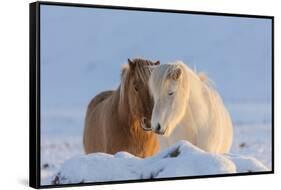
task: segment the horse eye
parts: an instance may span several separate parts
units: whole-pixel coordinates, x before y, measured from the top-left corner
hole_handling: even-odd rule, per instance
[[[138,91],[138,88],[136,86],[134,87],[135,91]]]
[[[174,92],[169,92],[168,95],[170,96],[174,94]]]

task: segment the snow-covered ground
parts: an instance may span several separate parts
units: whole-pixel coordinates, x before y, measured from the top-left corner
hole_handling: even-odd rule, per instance
[[[59,113],[51,114],[45,119],[50,126],[47,128],[42,127],[41,160],[41,174],[42,184],[44,185],[51,184],[52,176],[57,173],[64,162],[75,157],[79,157],[83,159],[82,135],[84,114],[85,110],[81,109],[80,111],[70,110]],[[230,153],[234,155],[249,156],[257,159],[270,170],[271,168],[271,124],[270,120],[263,119],[269,117],[268,112],[263,111],[270,105],[265,104],[259,105],[247,105],[229,104],[229,109],[234,119],[234,140]],[[259,112],[261,120],[250,118],[252,110],[260,110]],[[190,175],[199,175],[199,170],[194,173]],[[75,164],[76,170],[80,168]],[[216,172],[218,170],[211,170],[212,172]],[[245,115],[249,115],[249,117],[245,117]],[[209,169],[204,172],[211,171]],[[207,174],[203,172],[201,175]],[[188,171],[194,171],[193,169]],[[79,177],[74,179],[80,179]],[[68,166],[64,166],[64,168]]]
[[[89,155],[77,156],[65,162],[57,173],[51,177],[52,184],[69,184],[74,183],[97,182],[124,180],[147,179],[192,176],[208,175],[234,173],[242,173],[262,171],[267,171],[268,169],[256,159],[252,158],[234,155],[220,155],[207,153],[196,147],[186,141],[179,141],[179,142],[154,156],[143,159],[134,156],[126,152],[119,152],[114,155],[111,155],[103,153],[95,153]]]

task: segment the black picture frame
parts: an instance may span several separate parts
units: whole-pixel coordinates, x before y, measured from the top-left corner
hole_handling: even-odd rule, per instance
[[[243,176],[247,175],[274,174],[274,100],[274,16],[255,15],[212,12],[191,11],[183,10],[174,10],[150,8],[116,6],[102,5],[84,4],[72,3],[50,2],[40,1],[40,2],[29,3],[29,40],[30,38],[29,55],[30,63],[29,67],[30,71],[29,82],[30,87],[29,92],[29,120],[30,124],[29,129],[29,183],[30,187],[37,188],[71,187],[76,186],[98,185],[143,182],[177,180],[202,178],[221,177]],[[272,81],[271,79],[272,87],[272,135],[272,167],[271,171],[267,171],[248,173],[222,174],[212,175],[176,177],[161,179],[152,179],[132,180],[120,181],[98,182],[58,185],[46,185],[42,186],[40,182],[40,5],[66,6],[71,7],[102,8],[106,9],[129,10],[136,11],[152,12],[175,13],[202,15],[210,15],[219,16],[236,17],[271,19],[272,43],[272,58],[271,62],[272,66]]]

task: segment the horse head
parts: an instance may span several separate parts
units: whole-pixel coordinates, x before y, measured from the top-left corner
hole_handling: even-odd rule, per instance
[[[154,106],[152,116],[152,130],[156,133],[167,136],[169,136],[173,130],[183,117],[185,112],[187,103],[186,99],[188,98],[188,91],[187,78],[185,70],[182,64],[163,64],[153,69],[151,76],[149,80],[149,87],[154,99]]]
[[[160,65],[160,61],[153,62],[148,60],[140,59],[134,59],[132,60],[128,59],[128,64],[122,69],[122,73],[121,94],[121,99],[123,100],[123,104],[126,104],[130,113],[125,114],[130,114],[132,118],[140,124],[143,129],[151,129],[151,117],[154,103],[151,95],[149,91],[148,82],[151,72],[150,66]]]

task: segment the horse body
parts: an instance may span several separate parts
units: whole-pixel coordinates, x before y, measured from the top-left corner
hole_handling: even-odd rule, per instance
[[[148,80],[150,72],[148,65],[158,64],[160,62],[153,63],[149,61],[138,59],[132,61],[129,60],[129,66],[124,67],[122,71],[122,82],[116,91],[106,91],[101,93],[94,98],[89,105],[86,115],[83,141],[85,153],[102,152],[113,154],[120,151],[126,151],[136,156],[143,157],[151,156],[158,151],[159,147],[158,139],[154,133],[142,130],[141,125],[150,125],[151,114],[153,107],[153,101],[148,90]]]
[[[197,74],[190,69],[182,62],[175,62],[177,63],[161,65],[154,68],[149,82],[150,88],[154,98],[155,103],[152,116],[152,128],[154,132],[168,137],[160,137],[161,146],[165,147],[172,144],[180,139],[187,140],[205,151],[217,153],[225,153],[229,151],[232,143],[232,124],[231,119],[219,95],[211,86],[206,76],[202,74]]]

